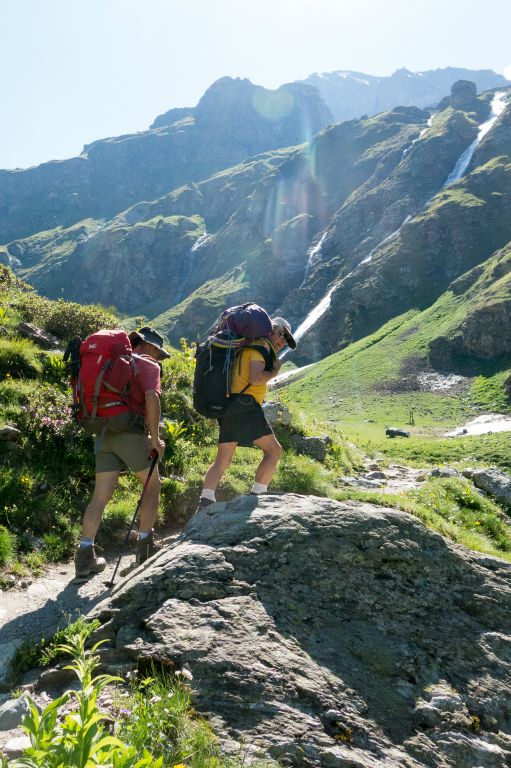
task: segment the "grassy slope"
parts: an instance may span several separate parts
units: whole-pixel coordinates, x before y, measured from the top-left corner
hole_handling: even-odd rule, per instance
[[[448,337],[456,333],[468,317],[483,307],[511,299],[510,275],[504,274],[499,280],[494,277],[497,268],[504,269],[511,256],[511,246],[490,259],[481,274],[474,270],[463,278],[468,286],[461,292],[446,291],[433,306],[422,312],[412,310],[388,322],[376,332],[318,363],[298,381],[290,384],[282,394],[284,400],[292,402],[309,415],[325,414],[318,420],[327,427],[338,426],[361,447],[417,460],[432,461],[477,457],[511,467],[511,451],[507,445],[509,439],[504,434],[459,440],[438,439],[448,428],[457,426],[485,411],[509,412],[511,407],[502,384],[510,374],[511,360],[502,359],[500,367],[479,362],[479,375],[468,377],[449,393],[424,391],[417,382],[417,374],[431,372],[428,353],[430,343],[440,336]],[[385,426],[405,426],[413,435],[413,440],[391,441],[385,438]],[[415,425],[408,425],[412,408]]]

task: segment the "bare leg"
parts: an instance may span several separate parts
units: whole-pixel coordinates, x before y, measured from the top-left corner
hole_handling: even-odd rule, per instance
[[[156,466],[146,488],[140,509],[139,531],[151,531],[154,525],[158,509],[161,486],[161,480]],[[148,468],[136,473],[136,474],[143,485],[146,480],[149,472]]]
[[[121,471],[115,470],[115,471],[96,473],[95,480],[95,485],[92,498],[85,511],[82,526],[82,538],[94,539],[100,524],[105,506],[110,501],[116,486]]]
[[[218,444],[217,453],[216,457],[213,463],[209,468],[205,476],[203,487],[213,491],[215,491],[224,473],[230,464],[237,446],[237,442],[230,442],[228,443],[222,443]]]
[[[255,443],[264,453],[263,458],[256,471],[255,482],[267,485],[271,482],[282,452],[282,447],[273,434],[266,435],[254,441]]]

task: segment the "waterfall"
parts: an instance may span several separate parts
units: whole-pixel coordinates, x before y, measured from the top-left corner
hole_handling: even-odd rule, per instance
[[[181,276],[181,284],[180,289],[174,302],[176,304],[183,300],[186,296],[186,290],[195,265],[197,252],[207,241],[213,237],[213,235],[208,235],[205,230],[201,236],[197,238],[195,242],[191,248],[187,259],[184,263],[184,267]]]
[[[491,111],[490,118],[480,125],[477,137],[461,155],[452,170],[442,188],[444,188],[452,184],[461,178],[464,174],[469,165],[475,151],[482,138],[487,134],[504,110],[506,105],[506,94],[503,92],[497,92],[491,102]]]
[[[428,129],[431,127],[434,115],[431,115],[427,122],[427,126],[420,132],[419,136],[412,141],[409,147],[408,147],[403,151],[401,159],[403,159],[409,154],[416,143],[421,140],[423,136],[427,133]]]
[[[204,231],[203,235],[202,235],[198,238],[197,239],[191,249],[191,252],[195,252],[205,244],[207,240],[211,239],[214,235],[208,235],[206,231]]]
[[[332,293],[344,283],[348,278],[352,276],[358,267],[371,261],[374,253],[382,246],[388,243],[396,238],[405,224],[413,217],[408,214],[399,227],[394,231],[379,242],[361,262],[351,271],[340,280],[334,283],[322,299],[313,309],[299,326],[294,333],[294,337],[297,341],[320,319],[330,306]],[[288,350],[283,353],[287,354]]]
[[[320,252],[324,241],[327,235],[328,230],[325,230],[317,244],[311,248],[309,250],[307,254],[307,261],[304,273],[303,281],[305,281],[310,273],[310,269],[321,260]]]

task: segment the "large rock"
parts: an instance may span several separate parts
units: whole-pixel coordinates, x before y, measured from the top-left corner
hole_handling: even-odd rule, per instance
[[[30,323],[24,322],[19,324],[18,329],[19,334],[24,337],[29,339],[39,346],[43,347],[45,349],[51,349],[59,346],[59,340],[55,336],[40,328]]]
[[[511,506],[511,477],[497,468],[491,468],[482,470],[475,470],[472,474],[472,480],[477,487],[485,491],[495,497],[498,502],[507,506]]]
[[[0,707],[0,731],[7,731],[15,728],[19,726],[25,716],[29,711],[29,707],[28,702],[25,696],[21,696],[15,699],[11,699],[3,703]]]
[[[330,437],[326,436],[313,436],[309,437],[300,435],[293,435],[290,441],[293,448],[295,449],[297,453],[309,456],[318,461],[325,462],[328,448],[332,445],[332,441]]]
[[[116,647],[140,662],[152,660],[192,671],[198,711],[211,715],[224,743],[247,742],[292,766],[400,767],[439,766],[503,768],[511,759],[511,563],[465,550],[424,527],[417,519],[402,512],[358,502],[341,503],[313,497],[271,496],[245,496],[231,503],[219,503],[194,516],[178,541],[132,574],[95,611],[116,635]]]
[[[278,401],[268,401],[263,404],[264,413],[267,419],[272,426],[279,425],[291,425],[292,416],[288,408],[282,403]]]

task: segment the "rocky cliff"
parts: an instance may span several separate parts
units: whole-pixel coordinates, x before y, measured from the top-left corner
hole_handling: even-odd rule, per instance
[[[289,495],[257,498],[246,496],[227,504],[217,504],[192,519],[178,541],[125,580],[96,611],[104,623],[102,634],[112,637],[117,649],[140,664],[151,661],[191,672],[199,710],[209,715],[227,747],[235,751],[240,742],[280,760],[282,764],[309,768],[322,766],[401,767],[437,766],[503,768],[511,760],[511,622],[511,566],[504,561],[470,552],[445,540],[405,513],[358,502],[340,503],[327,499]]]
[[[223,78],[210,87],[191,114],[166,125],[135,134],[101,140],[85,146],[81,157],[47,163],[26,170],[0,171],[0,242],[4,243],[58,226],[68,226],[86,218],[109,218],[136,202],[153,199],[184,184],[206,178],[222,168],[226,168],[264,151],[303,142],[331,121],[331,114],[315,88],[295,83],[273,92],[253,85],[247,80]]]

